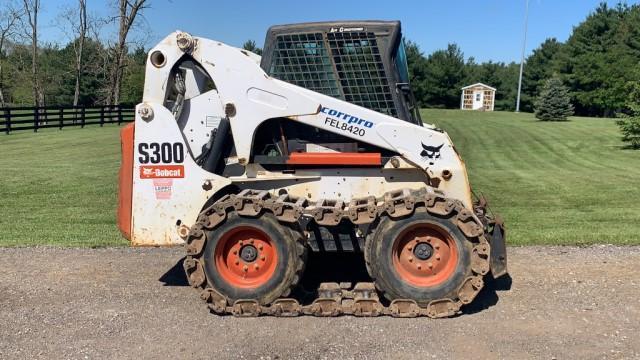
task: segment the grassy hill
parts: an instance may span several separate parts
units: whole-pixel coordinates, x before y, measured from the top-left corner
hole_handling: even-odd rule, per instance
[[[422,115],[424,122],[433,123],[447,131],[467,164],[471,183],[475,193],[485,193],[493,209],[504,217],[508,227],[510,244],[590,244],[595,243],[640,244],[640,151],[624,150],[617,127],[612,119],[582,118],[574,117],[568,122],[539,122],[530,114],[518,114],[502,112],[466,112],[455,110],[423,110]]]
[[[590,244],[595,243],[640,244],[640,151],[623,150],[614,121],[607,119],[574,118],[567,123],[540,123],[528,114],[463,112],[451,110],[424,110],[422,114],[426,122],[434,123],[448,131],[467,164],[474,191],[488,196],[493,210],[505,217],[509,233],[509,244]],[[47,130],[36,134],[27,132],[0,136],[0,229],[0,246],[38,245],[95,246],[126,245],[115,226],[116,184],[119,161],[119,127],[107,126],[81,129]]]

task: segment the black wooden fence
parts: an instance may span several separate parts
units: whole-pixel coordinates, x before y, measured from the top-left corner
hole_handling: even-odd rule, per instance
[[[88,125],[120,124],[133,121],[134,119],[134,108],[129,106],[110,105],[97,107],[71,106],[62,107],[58,106],[34,107],[14,107],[0,108],[0,131],[9,134],[14,131],[29,130],[36,132],[40,129],[48,128],[81,127]]]

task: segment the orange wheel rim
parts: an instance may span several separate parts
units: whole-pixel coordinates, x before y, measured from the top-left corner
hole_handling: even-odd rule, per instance
[[[439,226],[428,223],[412,225],[403,231],[394,241],[392,250],[393,264],[395,270],[402,280],[416,287],[427,287],[440,285],[450,278],[454,272],[458,261],[458,251],[455,241],[450,233]]]
[[[242,288],[257,288],[267,283],[274,275],[278,259],[278,255],[273,240],[264,232],[256,228],[248,226],[240,226],[229,231],[222,235],[215,249],[214,260],[218,273],[226,282],[235,287]]]

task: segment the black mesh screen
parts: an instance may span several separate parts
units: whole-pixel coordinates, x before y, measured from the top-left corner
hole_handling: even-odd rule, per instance
[[[375,35],[370,32],[337,32],[327,34],[327,39],[346,101],[393,116],[397,115],[392,95],[388,83]]]
[[[340,94],[331,62],[326,48],[321,33],[310,33],[308,34],[280,35],[277,38],[275,50],[273,54],[269,74],[274,77],[323,94],[344,99]]]
[[[373,32],[339,32],[326,34],[326,43],[322,33],[313,33],[277,35],[269,71],[271,76],[320,93],[338,98],[360,106],[393,116],[397,116],[397,110],[390,90],[376,38]]]

